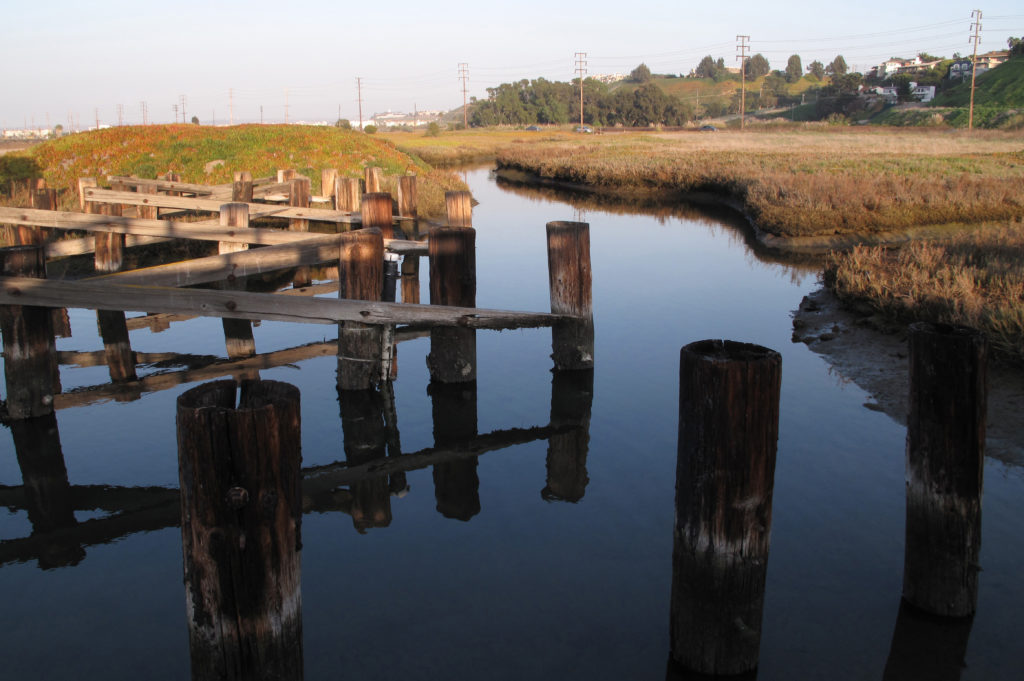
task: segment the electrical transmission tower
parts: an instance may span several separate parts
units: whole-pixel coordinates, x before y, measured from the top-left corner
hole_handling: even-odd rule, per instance
[[[978,45],[980,42],[982,12],[979,8],[971,11],[971,18],[974,19],[970,29],[972,32],[969,42],[973,42],[972,75],[970,94],[968,131],[972,131],[973,121],[973,113]]]
[[[582,128],[584,122],[583,111],[583,89],[584,77],[587,72],[587,53],[583,52],[578,52],[574,54],[575,60],[575,71],[579,78],[580,87],[579,91],[580,101],[580,120],[579,124]]]
[[[148,125],[148,106],[146,101],[140,101],[140,108],[142,123],[143,126]]]
[[[459,73],[458,77],[462,83],[462,91],[464,102],[464,128],[468,128],[468,109],[467,98],[468,86],[469,70],[468,63],[459,63],[458,67]]]
[[[737,35],[736,38],[739,43],[737,46],[738,51],[737,58],[740,62],[741,80],[741,101],[740,105],[741,121],[741,131],[745,126],[745,64],[748,58],[749,45],[747,43],[750,39],[750,35]]]

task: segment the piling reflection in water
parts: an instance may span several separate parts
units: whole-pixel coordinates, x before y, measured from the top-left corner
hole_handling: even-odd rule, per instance
[[[550,436],[546,462],[547,476],[546,485],[541,492],[542,498],[548,501],[560,501],[577,502],[583,498],[589,480],[586,464],[590,438],[589,432],[593,394],[593,370],[557,371],[552,373],[550,426],[557,430]]]
[[[384,458],[387,452],[387,429],[384,417],[384,402],[378,389],[361,390],[338,390],[343,434],[345,458],[350,465],[357,465]],[[364,476],[350,483],[352,523],[361,534],[371,527],[388,527],[392,520],[389,479],[386,474]]]
[[[463,383],[443,383],[433,380],[427,389],[431,398],[435,449],[470,444],[477,436],[477,385],[475,381]],[[479,495],[478,456],[474,456],[438,463],[433,466],[433,478],[437,511],[447,518],[468,521],[480,512],[481,506]]]
[[[44,569],[74,565],[85,557],[85,549],[69,535],[59,531],[73,528],[77,525],[71,501],[69,482],[61,445],[56,416],[52,414],[11,422],[10,426],[19,466],[22,474],[25,502],[34,535],[45,535],[38,558],[39,567]]]
[[[926,679],[930,681],[958,681],[965,666],[966,651],[973,623],[973,615],[959,618],[931,615],[905,602],[901,601],[889,655],[882,681],[911,681],[917,679]]]

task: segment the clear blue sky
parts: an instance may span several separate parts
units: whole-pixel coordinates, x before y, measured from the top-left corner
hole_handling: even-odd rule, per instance
[[[828,64],[838,53],[858,71],[891,56],[968,54],[972,8],[983,10],[981,51],[1005,49],[1008,36],[1024,36],[1024,9],[1019,0],[1000,0],[981,7],[943,1],[877,4],[823,2],[791,4],[740,1],[729,3],[566,1],[491,2],[384,0],[361,2],[235,2],[179,0],[172,3],[114,0],[96,3],[57,1],[10,2],[0,7],[0,127],[94,125],[96,117],[106,124],[141,123],[143,102],[150,122],[171,122],[183,95],[187,117],[197,115],[203,123],[227,123],[232,102],[235,122],[264,120],[284,121],[286,101],[290,120],[331,120],[358,117],[357,77],[362,79],[363,116],[368,119],[373,112],[451,109],[462,105],[459,63],[468,64],[468,95],[484,98],[488,87],[528,77],[568,81],[575,76],[575,52],[586,53],[587,74],[626,73],[643,61],[656,73],[688,73],[706,53],[736,65],[736,34],[750,35],[751,54],[763,53],[774,68],[784,69],[789,54],[799,53],[805,66],[816,59]]]

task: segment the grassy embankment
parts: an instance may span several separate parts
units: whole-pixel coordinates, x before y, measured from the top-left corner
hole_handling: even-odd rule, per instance
[[[153,178],[170,170],[179,173],[184,182],[208,184],[230,183],[236,170],[248,170],[256,177],[273,175],[278,168],[292,168],[310,177],[314,194],[320,193],[320,169],[337,168],[343,177],[361,177],[364,166],[382,166],[385,175],[384,190],[394,190],[397,174],[415,173],[419,178],[417,189],[420,215],[430,218],[444,216],[444,191],[466,188],[451,172],[436,170],[421,161],[395,149],[388,141],[357,132],[324,127],[300,126],[250,125],[218,128],[192,125],[162,125],[152,126],[119,127],[68,136],[36,145],[24,151],[5,155],[4,160],[11,164],[14,157],[34,164],[50,186],[60,189],[62,207],[76,205],[77,178],[84,176],[97,177],[102,185],[108,175],[135,175],[141,178]]]

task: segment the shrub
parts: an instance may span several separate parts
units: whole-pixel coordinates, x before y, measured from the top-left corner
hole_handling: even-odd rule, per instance
[[[378,126],[370,124],[364,127],[364,132],[367,134],[375,134],[378,130]]]
[[[432,121],[427,125],[426,136],[431,137],[436,137],[440,136],[441,131],[440,126],[436,121]]]

